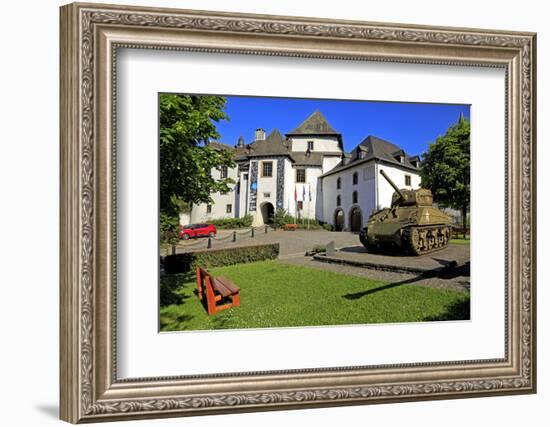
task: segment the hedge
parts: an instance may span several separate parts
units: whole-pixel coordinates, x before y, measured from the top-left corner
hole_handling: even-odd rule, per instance
[[[203,250],[166,256],[164,259],[164,266],[166,274],[181,273],[185,273],[195,269],[197,265],[208,268],[244,263],[275,259],[279,256],[279,243],[262,245],[238,247],[232,248]]]
[[[241,218],[228,218],[216,219],[209,221],[219,229],[227,229],[246,228],[251,227],[253,219],[251,215],[249,214]]]
[[[285,224],[297,224],[300,229],[306,229],[315,230],[324,229],[332,232],[332,227],[331,225],[316,219],[300,218],[295,217],[291,215],[284,209],[281,208],[276,210],[274,216],[273,221],[273,225],[277,228],[283,228]]]

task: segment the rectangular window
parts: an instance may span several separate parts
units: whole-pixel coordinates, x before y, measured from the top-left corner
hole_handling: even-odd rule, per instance
[[[232,211],[232,206],[231,204],[227,204],[226,207],[226,213],[231,213]]]
[[[297,204],[297,209],[301,211],[302,209],[303,211],[303,203],[302,201],[298,201]]]
[[[270,192],[264,192],[263,194],[264,198],[270,198],[271,195]]]
[[[222,166],[220,171],[220,175],[221,179],[223,179],[227,178],[228,174],[228,170],[227,166]]]
[[[273,169],[273,162],[269,161],[264,161],[266,162],[262,162],[262,177],[272,177]]]
[[[314,149],[314,141],[308,141],[308,148],[306,148],[310,151],[313,151]]]
[[[296,169],[296,182],[299,183],[305,183],[306,181],[306,170],[304,169]]]
[[[407,186],[411,186],[411,176],[409,175],[405,175],[405,185]]]
[[[208,213],[208,214],[212,212],[212,205],[208,204],[206,207],[206,213]]]

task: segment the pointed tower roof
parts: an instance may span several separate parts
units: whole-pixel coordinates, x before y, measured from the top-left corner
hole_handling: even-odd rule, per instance
[[[238,138],[238,141],[236,146],[239,147],[244,147],[245,143],[244,145],[244,139],[242,135]]]
[[[319,110],[315,110],[311,115],[296,128],[292,131],[286,134],[290,135],[341,135],[330,126],[326,119],[323,115]]]
[[[465,116],[464,118],[464,113],[462,112],[461,111],[458,122],[460,124],[466,121]]]

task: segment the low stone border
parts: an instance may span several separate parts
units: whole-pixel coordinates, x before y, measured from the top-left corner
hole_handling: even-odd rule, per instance
[[[375,263],[367,261],[361,261],[341,258],[320,253],[313,255],[313,259],[321,262],[338,264],[377,270],[401,273],[410,273],[436,276],[443,273],[448,270],[457,267],[456,261],[451,261],[448,265],[435,268],[399,266],[395,265]]]

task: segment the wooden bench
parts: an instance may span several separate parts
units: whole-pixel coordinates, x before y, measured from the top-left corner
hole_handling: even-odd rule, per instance
[[[285,231],[289,231],[290,230],[294,231],[298,228],[298,224],[284,224],[283,228]]]
[[[454,238],[459,238],[461,234],[463,238],[469,237],[470,235],[470,230],[469,228],[453,227],[452,233]]]
[[[209,315],[215,314],[220,311],[234,307],[240,306],[239,288],[232,282],[228,279],[222,276],[215,278],[203,268],[198,266],[196,270],[197,277],[198,295],[200,299],[205,304]]]

